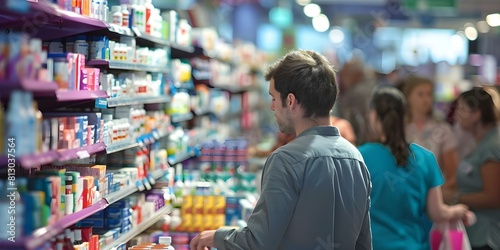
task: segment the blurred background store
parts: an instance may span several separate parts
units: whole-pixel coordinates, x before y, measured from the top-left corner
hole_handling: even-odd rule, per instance
[[[0,167],[2,175],[0,205],[1,225],[8,225],[8,231],[0,231],[0,249],[121,249],[149,242],[159,243],[159,236],[170,236],[175,249],[189,249],[188,242],[197,232],[222,226],[244,226],[258,198],[260,173],[267,152],[292,138],[279,139],[264,73],[267,66],[291,49],[309,49],[323,53],[336,68],[341,92],[331,117],[347,119],[354,131],[353,143],[358,145],[370,139],[364,115],[367,111],[364,105],[373,87],[389,85],[399,87],[408,76],[421,76],[433,82],[431,103],[435,118],[444,121],[449,115],[452,101],[462,92],[476,86],[488,86],[492,91],[500,85],[500,1],[494,0],[145,0],[0,0]]]

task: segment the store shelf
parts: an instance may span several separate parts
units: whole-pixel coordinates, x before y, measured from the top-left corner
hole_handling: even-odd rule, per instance
[[[99,143],[75,149],[60,150],[58,151],[54,150],[42,153],[37,153],[35,154],[16,157],[16,163],[27,169],[39,166],[39,165],[48,164],[55,161],[66,161],[74,159],[82,159],[87,158],[94,154],[105,150],[105,143]],[[8,158],[5,154],[0,157],[0,166],[8,166]]]
[[[3,0],[4,3],[0,4],[0,14],[1,18],[0,25],[3,28],[10,28],[22,30],[32,36],[41,38],[45,40],[51,40],[57,38],[84,33],[107,28],[107,24],[99,20],[60,9],[56,4],[53,4],[48,1],[31,2],[14,0]],[[26,25],[18,25],[20,24],[28,24]]]
[[[144,186],[142,181],[137,181],[135,185],[129,185],[128,187],[124,188],[121,190],[108,195],[104,198],[107,202],[109,206],[110,205],[117,201],[122,199],[138,191],[140,191],[144,190]],[[154,185],[153,181],[155,182],[156,180],[160,178],[165,174],[165,170],[161,169],[157,169],[159,170],[156,170],[151,173],[151,178],[154,180],[149,182],[151,183],[149,184]]]
[[[104,209],[115,202],[124,198],[138,191],[144,190],[144,187],[140,187],[139,185],[132,185],[128,187],[107,196],[91,206],[69,215],[65,216],[55,223],[51,225],[35,230],[32,235],[23,239],[17,241],[17,243],[13,243],[8,241],[0,241],[0,249],[4,249],[13,247],[16,248],[21,248],[30,250],[35,249],[47,242],[61,233],[67,228],[88,217]],[[161,168],[151,173],[151,178],[155,181],[162,177],[167,172]],[[142,185],[142,180],[137,182]],[[150,185],[155,184],[151,180]]]
[[[57,151],[48,151],[50,152],[38,153],[36,154],[17,157],[11,157],[11,159],[15,159],[15,163],[20,165],[26,168],[30,168],[38,166],[38,165],[47,164],[54,161],[58,159],[59,155],[58,155]],[[7,166],[9,162],[8,161],[8,156],[4,155],[3,155],[1,156],[0,157],[0,164],[4,166]]]
[[[170,46],[170,42],[163,38],[160,38],[156,37],[146,34],[142,33],[137,27],[133,27],[132,30],[136,37],[136,39],[137,43],[142,44],[146,44],[151,47],[158,47],[154,45],[164,46],[162,47]]]
[[[170,46],[171,50],[171,58],[181,58],[179,59],[186,58],[190,58],[203,55],[203,51],[199,48],[197,49],[194,47],[189,46],[189,47],[179,45],[175,44],[171,44]]]
[[[134,36],[134,34],[132,30],[128,27],[121,26],[111,23],[109,24],[108,25],[108,31],[109,31],[116,34],[120,35],[129,36]]]
[[[160,131],[156,129],[155,129],[150,133],[145,134],[138,137],[137,137],[135,141],[131,139],[130,140],[126,140],[114,143],[111,144],[106,147],[106,151],[108,154],[113,153],[132,148],[139,146],[148,145],[153,143],[161,138],[165,136],[173,130],[173,128],[171,125],[167,130],[168,131]]]
[[[135,237],[153,225],[164,216],[164,215],[172,212],[172,207],[168,205],[166,205],[160,209],[155,212],[152,216],[143,221],[135,227],[134,227],[129,231],[114,240],[112,244],[107,245],[102,248],[102,250],[110,250],[115,249],[121,245],[125,244],[133,238]]]
[[[54,82],[41,81],[32,79],[22,79],[24,80],[16,81],[12,81],[0,80],[0,87],[3,91],[6,89],[19,89],[27,91],[35,92],[49,92],[51,93],[55,92],[58,88],[57,84]]]
[[[181,114],[172,114],[171,117],[171,122],[176,123],[177,123],[190,120],[194,117],[192,113],[190,111],[189,113]]]
[[[47,164],[56,160],[59,158],[57,151],[48,151],[50,152],[41,153],[20,157],[20,162],[21,166],[26,167],[34,167],[40,165]]]
[[[102,210],[108,206],[107,202],[103,199],[91,206],[69,215],[64,216],[61,220],[52,225],[38,229],[29,237],[20,241],[23,242],[26,249],[34,249],[55,237],[62,232],[67,228],[73,225],[79,221],[93,214]]]
[[[169,69],[166,67],[157,67],[150,65],[125,62],[100,59],[92,59],[87,62],[86,65],[96,67],[110,69],[124,70],[137,71],[143,71],[157,73],[169,73]]]
[[[145,104],[160,103],[164,103],[172,101],[170,96],[137,96],[135,97],[123,97],[109,98],[107,99],[108,107],[114,107],[132,105]]]
[[[59,152],[59,156],[58,160],[61,161],[66,161],[74,159],[82,159],[87,158],[96,153],[104,151],[106,147],[104,143],[97,143],[95,144],[75,149],[70,149],[64,150]]]
[[[82,90],[78,91],[72,90],[57,90],[56,93],[56,97],[58,101],[67,101],[94,100],[100,98],[107,98],[108,96],[106,92],[107,91],[97,90]]]
[[[133,148],[139,146],[139,144],[131,139],[130,140],[126,140],[113,143],[112,143],[106,147],[106,150],[107,154],[113,153]]]
[[[179,154],[168,156],[168,161],[169,165],[173,166],[184,161],[192,158],[196,156],[197,155],[193,152],[184,152]]]

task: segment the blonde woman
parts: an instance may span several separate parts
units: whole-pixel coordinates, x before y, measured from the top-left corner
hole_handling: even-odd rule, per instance
[[[433,115],[434,93],[434,83],[429,79],[417,76],[410,76],[405,80],[400,88],[404,94],[407,100],[407,112],[405,132],[409,141],[418,144],[434,153],[445,179],[445,183],[442,187],[445,189],[456,189],[456,171],[458,164],[458,155],[457,150],[458,142],[454,133],[450,125],[446,122],[437,120]]]

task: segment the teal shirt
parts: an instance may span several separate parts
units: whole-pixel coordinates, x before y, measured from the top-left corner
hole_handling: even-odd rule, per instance
[[[467,155],[459,165],[457,173],[457,184],[458,188],[461,193],[473,193],[482,191],[483,183],[481,175],[481,167],[488,161],[500,162],[500,128],[491,129],[477,144],[473,151]],[[468,236],[472,246],[478,247],[488,245],[494,249],[500,249],[500,209],[473,209],[478,221],[473,225],[467,228]]]
[[[416,144],[410,144],[411,153],[408,164],[404,167],[398,167],[394,158],[388,147],[378,143],[368,143],[359,147],[372,180],[371,205],[370,213],[372,230],[373,250],[379,250],[404,249],[411,250],[429,249],[428,238],[428,231],[423,227],[422,219],[426,213],[426,200],[429,189],[442,185],[444,181],[439,167],[433,153]]]

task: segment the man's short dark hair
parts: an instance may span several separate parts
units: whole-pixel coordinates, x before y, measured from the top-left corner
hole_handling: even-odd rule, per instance
[[[338,89],[335,72],[333,68],[325,57],[316,52],[308,50],[295,50],[290,52],[271,66],[269,68],[265,76],[268,81],[274,78],[275,88],[280,94],[283,105],[285,105],[288,94],[293,94],[296,98],[298,102],[305,109],[305,117],[325,117],[329,115],[338,95]]]

